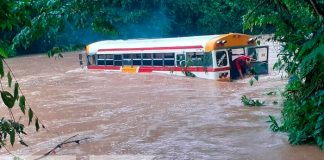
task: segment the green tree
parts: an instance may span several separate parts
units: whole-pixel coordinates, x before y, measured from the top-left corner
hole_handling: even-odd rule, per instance
[[[3,0],[0,3],[0,17],[1,21],[0,26],[0,74],[1,98],[8,111],[8,117],[4,117],[0,119],[0,148],[5,147],[9,138],[9,141],[12,146],[17,140],[19,136],[19,142],[23,145],[28,145],[22,140],[22,135],[26,134],[24,130],[24,125],[16,120],[12,110],[15,106],[19,107],[21,112],[28,117],[28,125],[34,123],[37,132],[41,127],[45,128],[37,116],[28,104],[10,67],[4,59],[14,54],[16,49],[20,47],[27,48],[35,41],[45,37],[49,39],[64,29],[64,25],[69,22],[77,28],[91,27],[93,29],[111,33],[116,30],[113,26],[116,22],[134,20],[145,12],[143,11],[144,0],[140,3],[136,0],[119,0],[109,1],[75,0],[64,1],[58,0],[47,0],[41,1],[25,0],[21,1]],[[130,7],[136,4],[142,4],[141,7]],[[3,83],[7,78],[7,88]],[[4,68],[8,68],[7,75]]]
[[[132,38],[141,37],[143,38],[167,36],[165,37],[198,35],[207,34],[219,34],[231,32],[242,32],[242,17],[246,12],[246,8],[237,0],[233,1],[223,0],[219,1],[209,0],[171,0],[114,0],[104,1],[82,0],[56,0],[34,1],[29,0],[19,1],[13,1],[5,0],[1,2],[3,13],[10,13],[11,17],[3,27],[0,34],[0,38],[7,47],[12,49],[12,56],[17,48],[22,51],[31,46],[39,48],[39,51],[44,51],[58,44],[69,44],[74,39],[68,35],[71,31],[87,29],[92,30],[99,34],[107,35],[115,35],[111,38]],[[11,18],[13,17],[20,17],[19,19]],[[14,40],[13,44],[8,43]],[[80,39],[76,36],[75,39]]]
[[[220,34],[232,32],[243,32],[242,21],[242,17],[246,12],[245,7],[241,6],[239,1],[219,0],[221,1],[209,0],[185,0],[187,1],[180,0],[166,1],[167,13],[171,20],[171,29],[169,34],[173,36],[180,36],[210,34]]]
[[[7,138],[12,146],[16,141],[18,135],[19,141],[22,145],[28,145],[22,140],[22,135],[26,134],[24,130],[24,125],[16,120],[12,110],[15,106],[19,107],[21,112],[28,117],[28,126],[34,121],[37,132],[40,128],[40,124],[44,127],[27,102],[12,71],[4,59],[8,57],[9,53],[13,53],[16,45],[23,45],[27,46],[29,42],[37,38],[41,33],[31,33],[31,31],[44,26],[40,26],[38,21],[36,22],[37,19],[33,21],[29,18],[32,16],[35,16],[34,9],[36,8],[31,8],[31,1],[16,1],[4,0],[0,2],[0,8],[1,6],[0,15],[1,22],[0,25],[0,74],[1,98],[8,111],[8,118],[2,117],[0,121],[0,148],[4,147],[7,143]],[[5,78],[5,65],[8,69],[6,78],[7,80],[8,86],[3,85]],[[22,37],[21,33],[26,32],[24,37]],[[42,17],[40,15],[36,17]],[[32,25],[35,28],[31,28]],[[14,85],[11,83],[14,82]]]
[[[254,29],[270,25],[275,28],[274,37],[275,40],[281,42],[283,49],[278,61],[273,67],[277,69],[286,71],[289,76],[289,81],[283,94],[284,102],[282,112],[282,125],[274,129],[289,133],[289,142],[293,144],[297,144],[314,143],[324,149],[324,71],[324,23],[323,19],[324,11],[324,1],[308,0],[264,0],[260,1],[252,0],[248,1],[244,1],[245,5],[249,7],[249,12],[245,15],[244,24],[247,29]],[[272,116],[272,122],[274,121]]]
[[[14,55],[17,48],[29,48],[36,40],[50,41],[54,41],[59,33],[63,32],[67,24],[71,25],[74,29],[89,28],[97,32],[108,34],[115,34],[119,31],[115,28],[122,24],[138,22],[143,16],[147,16],[153,9],[157,1],[153,0],[148,2],[140,0],[116,0],[104,1],[82,0],[48,0],[40,1],[26,0],[20,1],[2,0],[0,3],[1,10],[0,15],[1,22],[0,27],[0,47],[6,50],[10,55]]]

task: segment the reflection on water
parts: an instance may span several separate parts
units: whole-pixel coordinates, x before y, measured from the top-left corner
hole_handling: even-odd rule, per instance
[[[271,159],[322,159],[324,155],[319,149],[313,146],[290,146],[287,142],[287,136],[283,134],[275,134],[270,131],[267,122],[269,114],[280,116],[280,105],[271,105],[274,100],[281,102],[279,96],[267,96],[263,93],[284,88],[285,80],[280,80],[280,75],[270,76],[264,76],[254,87],[249,87],[246,80],[232,83],[156,74],[126,74],[101,71],[89,71],[81,69],[78,65],[78,54],[65,54],[64,59],[57,60],[49,59],[44,55],[38,56],[20,57],[8,60],[18,79],[27,98],[35,111],[48,127],[49,131],[43,130],[36,134],[33,127],[27,128],[29,135],[25,137],[25,141],[31,145],[27,148],[18,145],[11,149],[16,154],[42,154],[53,148],[58,143],[73,135],[78,134],[82,137],[92,137],[87,142],[80,145],[67,145],[56,154],[61,155],[143,155],[154,156],[158,159]],[[269,105],[258,108],[244,107],[239,100],[243,94],[266,101]]]

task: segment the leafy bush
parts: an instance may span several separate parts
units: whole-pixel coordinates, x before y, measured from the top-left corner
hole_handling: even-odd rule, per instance
[[[241,101],[244,105],[249,106],[264,106],[265,104],[265,102],[264,101],[254,100],[250,98],[249,98],[244,95],[244,96],[241,97]]]
[[[275,131],[280,131],[287,132],[289,136],[289,142],[292,144],[316,144],[324,150],[324,68],[324,23],[323,19],[324,9],[324,2],[311,0],[300,1],[290,0],[279,1],[275,0],[264,0],[260,1],[250,0],[245,4],[250,7],[250,11],[245,17],[245,27],[251,29],[268,26],[270,25],[275,27],[275,35],[274,39],[282,43],[283,49],[278,61],[274,66],[275,69],[286,71],[289,76],[289,80],[283,93],[283,98],[282,121],[280,126],[274,118],[270,115],[271,128]]]

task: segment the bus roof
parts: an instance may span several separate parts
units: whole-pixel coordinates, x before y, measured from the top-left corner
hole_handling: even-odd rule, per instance
[[[245,46],[249,44],[248,40],[252,37],[244,34],[230,33],[231,34],[215,35],[196,36],[188,37],[167,38],[151,39],[140,39],[118,40],[111,40],[101,41],[90,44],[86,47],[86,54],[97,54],[120,53],[153,52],[161,51],[162,52],[175,51],[179,52],[183,51],[186,52],[190,51],[199,52],[209,52],[216,49],[221,47],[240,46]],[[222,39],[226,43],[220,46],[216,45],[216,43],[222,42]]]

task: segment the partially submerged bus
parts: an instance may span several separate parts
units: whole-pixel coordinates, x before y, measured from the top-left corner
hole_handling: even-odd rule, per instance
[[[245,34],[229,33],[230,34],[199,36],[171,38],[151,39],[112,40],[101,41],[90,44],[86,46],[87,64],[87,68],[91,70],[103,70],[124,72],[131,73],[154,72],[178,75],[193,75],[200,78],[230,81],[231,77],[230,71],[231,69],[232,60],[242,55],[248,55],[257,61],[252,61],[252,66],[257,70],[258,74],[268,74],[268,46],[257,46],[256,38]]]

